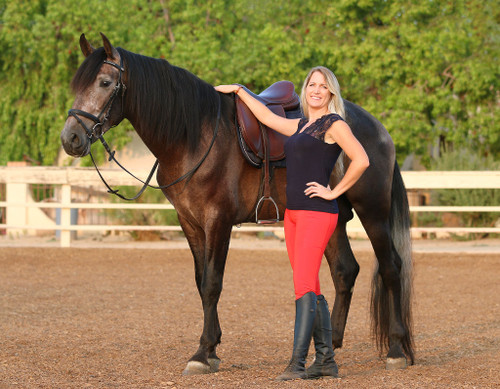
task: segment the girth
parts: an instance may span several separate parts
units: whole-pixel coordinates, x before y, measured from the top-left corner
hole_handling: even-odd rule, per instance
[[[262,195],[257,203],[255,212],[257,224],[268,224],[278,222],[279,218],[278,206],[272,198],[270,191],[270,165],[279,163],[283,167],[285,162],[284,144],[287,137],[275,131],[260,123],[243,101],[235,94],[238,140],[244,156],[251,165],[264,168]],[[248,93],[264,104],[277,115],[289,118],[301,118],[300,100],[294,89],[294,84],[289,81],[280,81],[273,84],[257,96],[245,87],[241,86]],[[264,201],[271,201],[276,209],[276,219],[266,220],[259,220],[258,215],[260,207]]]

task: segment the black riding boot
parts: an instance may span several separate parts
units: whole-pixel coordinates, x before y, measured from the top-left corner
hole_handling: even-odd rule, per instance
[[[307,369],[307,379],[316,379],[322,377],[338,377],[338,368],[334,358],[334,353],[332,345],[332,331],[330,318],[330,314],[327,302],[323,295],[318,295],[318,304],[315,321],[313,335],[316,353],[315,360],[313,364]]]
[[[313,292],[308,292],[296,301],[296,311],[294,335],[294,340],[292,357],[286,370],[276,379],[282,381],[300,378],[306,378],[305,363],[312,336],[317,307],[317,295]]]

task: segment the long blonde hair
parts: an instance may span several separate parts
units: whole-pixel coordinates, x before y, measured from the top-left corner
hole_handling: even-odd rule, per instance
[[[314,72],[320,72],[324,76],[329,90],[332,95],[330,101],[328,105],[328,109],[330,112],[339,114],[343,118],[345,119],[345,112],[344,103],[340,91],[340,86],[338,81],[336,77],[333,72],[329,69],[322,66],[318,66],[311,69],[308,74],[303,84],[301,95],[301,101],[303,112],[305,117],[309,117],[309,109],[306,98],[306,88]]]

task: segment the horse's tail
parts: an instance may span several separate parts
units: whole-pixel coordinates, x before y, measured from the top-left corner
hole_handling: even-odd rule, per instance
[[[401,298],[400,305],[404,334],[402,341],[403,350],[413,365],[414,361],[414,349],[411,306],[412,288],[412,253],[410,229],[410,218],[407,194],[397,161],[394,168],[391,196],[390,225],[392,241],[395,249],[401,260],[400,280],[401,284]],[[389,345],[389,330],[390,320],[388,312],[390,312],[390,304],[388,290],[384,285],[376,265],[372,282],[371,303],[372,333],[380,350],[388,349]]]

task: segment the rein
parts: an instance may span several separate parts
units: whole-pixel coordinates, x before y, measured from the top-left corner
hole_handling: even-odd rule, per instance
[[[106,182],[97,165],[91,151],[89,153],[93,164],[101,180],[107,188],[109,193],[113,194],[126,201],[133,201],[140,197],[148,187],[155,189],[165,189],[176,184],[193,175],[206,159],[214,144],[218,133],[221,113],[221,101],[220,96],[217,92],[218,102],[218,106],[217,117],[213,137],[207,151],[201,159],[191,170],[167,185],[155,186],[149,184],[155,171],[157,170],[159,163],[157,158],[145,182],[141,180],[119,163],[115,156],[115,151],[112,151],[103,136],[102,127],[108,119],[114,101],[120,91],[122,92],[122,114],[123,112],[123,98],[126,88],[122,80],[122,74],[124,71],[122,58],[120,58],[120,65],[106,60],[103,62],[116,67],[119,71],[119,79],[108,101],[100,113],[97,117],[87,112],[76,109],[70,109],[67,116],[73,116],[84,129],[91,142],[96,138],[100,140],[102,144],[109,156],[108,161],[114,161],[122,170],[144,185],[135,196],[128,198],[119,193],[119,189],[114,189]],[[80,118],[79,115],[94,121],[94,126],[90,130]],[[98,128],[102,129],[98,134],[96,130]]]

